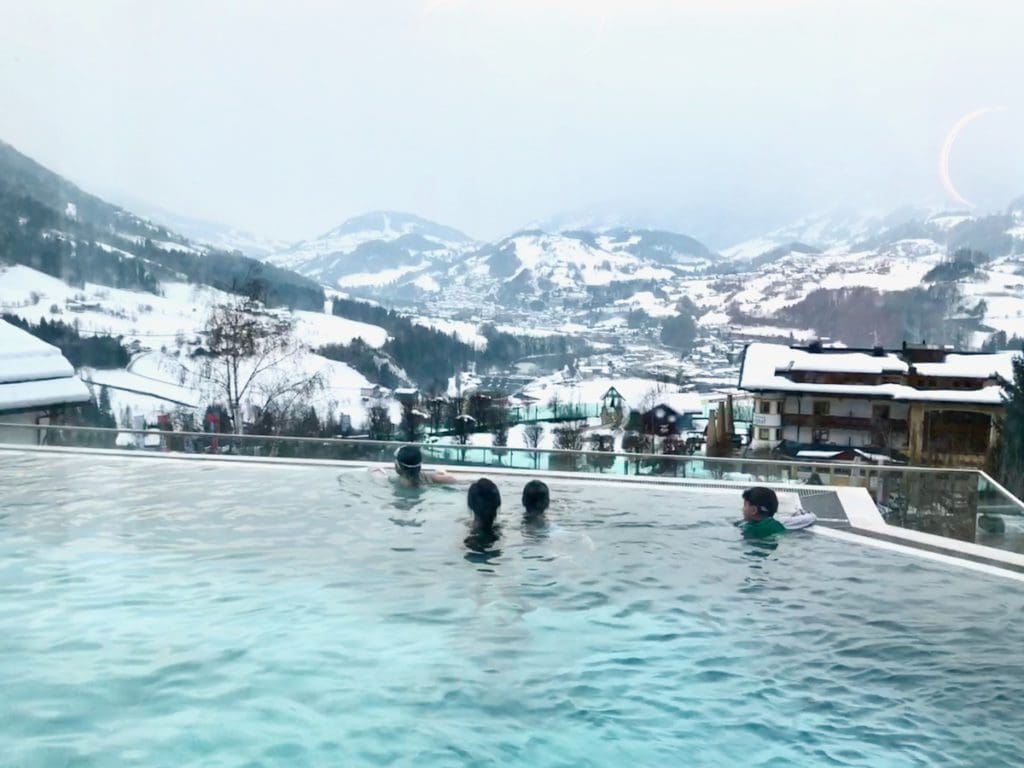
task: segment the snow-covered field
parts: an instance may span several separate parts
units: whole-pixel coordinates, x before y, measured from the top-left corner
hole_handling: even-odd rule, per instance
[[[433,329],[445,334],[454,334],[458,340],[480,350],[486,349],[488,341],[479,331],[479,325],[469,322],[419,316],[410,318],[416,324]]]
[[[203,326],[211,307],[229,298],[228,294],[207,286],[171,282],[161,284],[162,295],[116,289],[87,283],[83,288],[75,288],[58,279],[24,266],[0,267],[0,311],[10,312],[36,323],[44,318],[78,325],[80,332],[121,336],[129,343],[136,340],[144,346],[156,348],[175,344],[178,336],[190,341]],[[329,343],[349,344],[357,336],[376,349],[387,340],[386,331],[381,327],[320,313],[298,311],[293,313],[299,340],[314,348]]]
[[[94,392],[102,385],[107,386],[116,415],[126,406],[147,418],[179,408],[200,408],[225,397],[197,374],[197,363],[187,355],[205,322],[210,308],[228,295],[210,287],[181,283],[163,283],[161,296],[89,284],[77,289],[55,278],[23,266],[0,267],[0,311],[9,312],[37,324],[43,318],[77,325],[82,334],[106,334],[124,337],[126,343],[137,341],[145,351],[135,356],[127,370],[83,370],[82,378],[93,383]],[[315,408],[322,419],[328,412],[349,414],[356,429],[365,422],[366,408],[359,391],[371,383],[352,368],[305,349],[288,362],[291,368],[266,374],[254,384],[254,395],[268,392],[280,376],[311,377],[316,374],[323,384],[302,401]],[[388,339],[384,328],[321,313],[298,311],[293,313],[298,341],[311,349],[330,343],[346,344],[359,337],[375,349]]]

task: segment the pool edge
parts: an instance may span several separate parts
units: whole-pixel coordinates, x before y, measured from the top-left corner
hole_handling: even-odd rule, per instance
[[[997,575],[1024,582],[1024,555],[1008,551],[889,525],[884,520],[866,488],[823,486],[814,489],[835,493],[849,521],[849,527],[841,530],[821,525],[808,529],[822,535],[871,547],[887,549],[992,575]],[[387,462],[198,454],[146,451],[128,452],[118,449],[0,444],[0,452],[107,456],[124,460],[139,459],[236,463],[278,466],[360,469],[388,466]],[[721,480],[709,486],[707,481],[690,478],[636,476],[472,466],[446,466],[444,470],[461,477],[485,475],[518,476],[528,475],[583,484],[593,483],[671,487],[699,487],[706,492],[733,492],[749,487],[749,483]],[[788,484],[765,482],[765,486],[786,494],[798,495],[797,490],[804,487]]]

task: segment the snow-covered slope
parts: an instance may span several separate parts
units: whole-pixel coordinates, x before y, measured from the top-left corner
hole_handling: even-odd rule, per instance
[[[164,225],[150,221],[92,195],[0,141],[0,257],[2,261],[24,265],[75,284],[91,282],[118,288],[155,292],[160,282],[179,281],[218,287],[245,293],[256,291],[271,304],[314,308],[323,304],[323,289],[310,279],[240,255],[195,242]]]
[[[515,306],[527,301],[552,295],[579,296],[620,283],[643,282],[654,284],[670,283],[684,275],[705,267],[712,262],[712,255],[698,243],[682,236],[640,230],[618,230],[601,235],[585,232],[568,232],[553,234],[537,231],[520,232],[481,249],[460,260],[438,281],[449,292],[454,285],[487,297],[505,306]]]
[[[110,198],[125,208],[152,222],[158,222],[195,243],[226,252],[240,252],[246,256],[256,259],[262,259],[291,245],[288,241],[261,236],[240,228],[188,216],[174,212],[135,197],[119,192],[112,192]]]
[[[299,272],[326,285],[348,288],[390,283],[406,275],[427,270],[473,248],[475,244],[472,238],[457,230],[406,213],[386,212],[373,212],[348,220],[338,227],[313,240],[304,241],[270,255],[266,260],[272,264]]]
[[[228,298],[228,294],[208,286],[171,282],[161,284],[160,295],[114,288],[88,283],[79,289],[48,275],[21,265],[8,267],[0,266],[0,311],[13,313],[37,324],[42,318],[77,324],[82,333],[122,336],[127,344],[136,341],[144,347],[176,346],[179,339],[192,340],[202,327],[212,306]],[[359,337],[370,346],[378,348],[388,339],[385,330],[377,326],[326,314],[298,310],[290,313],[295,320],[298,337],[305,344],[315,347],[330,343],[348,343]]]
[[[188,354],[200,343],[200,333],[211,307],[231,296],[208,286],[171,282],[161,284],[159,294],[111,288],[88,283],[82,287],[73,287],[54,277],[20,265],[0,268],[0,312],[11,313],[33,323],[58,320],[76,326],[81,334],[119,335],[135,354],[127,370],[82,370],[82,378],[96,387],[106,386],[116,415],[120,420],[125,407],[152,420],[156,414],[181,408],[196,409],[224,398],[198,375],[198,362]],[[327,314],[305,311],[275,310],[293,318],[297,339],[304,348],[289,364],[296,375],[318,374],[323,383],[303,403],[315,407],[322,418],[328,413],[347,413],[358,426],[366,416],[359,389],[370,385],[366,378],[345,364],[327,359],[311,351],[329,343],[346,344],[357,338],[378,349],[387,341],[387,332],[381,327]],[[275,377],[288,374],[287,370],[268,371],[255,385],[255,391]]]

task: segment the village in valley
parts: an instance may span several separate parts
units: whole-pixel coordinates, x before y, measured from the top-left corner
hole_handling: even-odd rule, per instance
[[[848,464],[854,472],[828,469],[830,485],[854,482],[859,468],[874,465],[986,466],[1004,407],[1001,382],[1013,381],[1013,352],[963,352],[942,345],[905,344],[900,348],[849,348],[842,344],[757,341],[728,328],[705,331],[684,358],[639,333],[610,343],[594,338],[585,357],[563,356],[564,364],[551,370],[553,360],[521,359],[500,370],[470,362],[436,387],[384,386],[312,351],[323,341],[360,339],[383,347],[385,329],[327,314],[274,310],[204,288],[168,285],[146,310],[137,305],[118,319],[110,306],[127,298],[124,291],[94,288],[94,301],[54,279],[44,280],[17,266],[5,274],[29,281],[37,295],[27,296],[20,311],[47,317],[56,305],[85,338],[98,343],[99,329],[131,325],[122,368],[61,364],[66,375],[59,387],[33,367],[48,345],[5,321],[7,384],[2,385],[4,422],[61,424],[60,407],[88,401],[102,419],[94,424],[122,429],[109,435],[111,446],[132,450],[282,453],[273,442],[250,445],[230,438],[241,434],[374,441],[398,440],[425,444],[429,461],[546,469],[573,468],[615,473],[640,472],[641,458],[648,472],[706,474],[728,479],[752,478],[740,459],[770,459],[792,463],[791,475],[806,481],[816,474],[814,463]],[[728,466],[658,460],[658,456],[737,459]],[[232,377],[210,362],[226,359],[242,364]],[[174,439],[173,432],[204,433],[204,438]],[[175,325],[200,314],[187,333]],[[46,378],[46,388],[30,384]]]
[[[5,144],[0,156],[15,184],[6,191],[12,248],[0,268],[4,372],[0,393],[3,438],[32,443],[82,440],[64,428],[97,427],[109,430],[90,438],[97,446],[127,450],[386,460],[379,446],[391,440],[422,444],[428,462],[754,481],[773,473],[792,481],[869,487],[880,509],[907,509],[907,488],[890,488],[873,466],[985,467],[1012,487],[1016,481],[1000,439],[1024,328],[1024,198],[1012,201],[1005,213],[975,214],[937,209],[844,217],[816,215],[716,252],[687,234],[645,228],[525,229],[489,243],[412,214],[378,211],[358,216],[307,242],[268,245],[259,258],[205,243],[93,197]],[[948,499],[967,497],[950,487]]]

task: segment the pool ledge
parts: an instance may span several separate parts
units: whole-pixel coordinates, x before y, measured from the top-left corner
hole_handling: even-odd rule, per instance
[[[781,498],[792,502],[808,494],[829,494],[837,498],[846,516],[839,527],[828,523],[807,529],[820,535],[866,546],[900,552],[937,562],[1024,582],[1024,555],[1008,551],[903,528],[887,524],[866,489],[829,486],[798,486],[775,483],[763,483],[779,492]],[[115,457],[122,460],[141,459],[172,461],[193,461],[358,469],[390,466],[381,462],[173,453],[140,451],[127,453],[122,449],[112,449],[0,444],[0,452],[23,453],[27,452]],[[445,465],[445,470],[467,480],[484,474],[494,476],[532,476],[584,484],[652,485],[685,488],[699,488],[706,492],[733,493],[750,485],[735,481],[612,475],[489,467]]]

